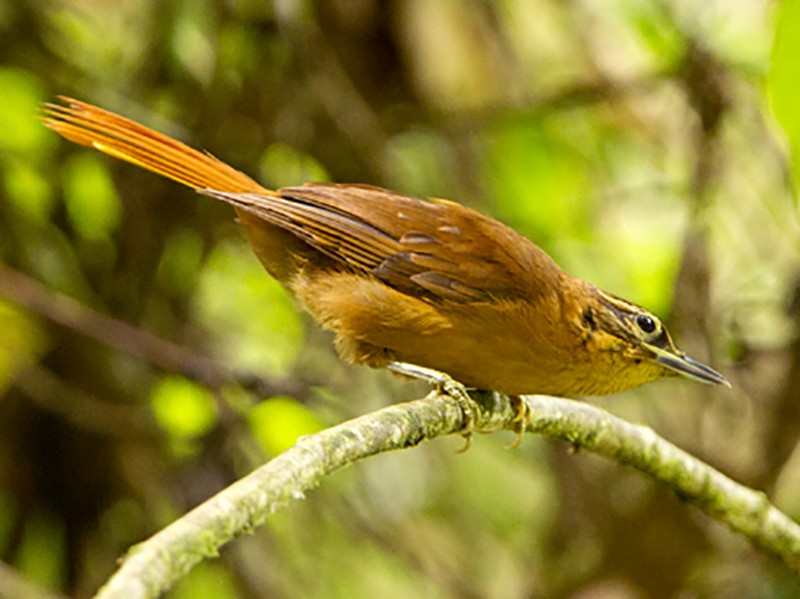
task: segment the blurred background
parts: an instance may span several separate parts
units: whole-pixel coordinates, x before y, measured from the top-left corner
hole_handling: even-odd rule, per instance
[[[117,556],[306,434],[395,402],[421,397],[427,389],[338,361],[329,335],[316,328],[260,267],[227,208],[164,179],[63,141],[36,120],[38,104],[63,93],[112,109],[209,151],[272,187],[324,180],[375,184],[413,195],[453,198],[509,223],[547,250],[564,269],[656,312],[666,320],[682,348],[726,374],[732,391],[672,379],[592,403],[655,431],[744,484],[763,490],[788,514],[800,517],[800,341],[800,235],[794,191],[800,160],[790,152],[800,137],[800,2],[623,0],[7,0],[0,5],[0,555],[0,596],[9,596],[21,578],[42,591],[29,596],[89,596],[115,570]],[[784,568],[638,472],[532,435],[510,452],[511,432],[479,437],[463,456],[456,436],[369,460],[330,477],[320,488],[194,570],[169,598],[348,597],[796,597],[800,588]]]

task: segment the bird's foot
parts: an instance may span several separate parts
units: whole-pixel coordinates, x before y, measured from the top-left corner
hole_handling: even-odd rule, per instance
[[[465,424],[460,433],[465,439],[465,445],[458,452],[464,452],[471,447],[474,422],[479,418],[479,409],[476,403],[470,396],[465,386],[448,375],[439,371],[403,362],[393,362],[387,364],[388,369],[398,374],[426,381],[435,387],[438,393],[446,395],[454,399],[460,405],[463,415]]]
[[[530,408],[520,395],[509,395],[508,397],[516,413],[512,421],[516,438],[506,449],[514,449],[518,447],[529,424],[531,419],[531,413]]]

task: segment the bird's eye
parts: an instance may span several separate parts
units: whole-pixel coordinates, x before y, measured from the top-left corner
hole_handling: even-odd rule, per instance
[[[643,314],[636,317],[636,323],[640,329],[644,332],[648,334],[653,333],[656,329],[657,326],[655,320],[651,317]]]

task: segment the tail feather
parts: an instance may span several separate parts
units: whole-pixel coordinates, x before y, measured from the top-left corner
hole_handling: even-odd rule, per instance
[[[79,144],[91,147],[109,155],[160,174],[197,190],[208,189],[236,193],[273,193],[249,177],[206,152],[201,152],[167,136],[119,115],[71,98],[60,96],[65,105],[50,103],[44,105],[42,118],[45,125],[69,140]]]

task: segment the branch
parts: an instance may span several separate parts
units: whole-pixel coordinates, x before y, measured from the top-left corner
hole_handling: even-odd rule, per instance
[[[534,414],[529,430],[550,438],[566,440],[579,447],[633,467],[670,487],[681,499],[697,507],[711,517],[746,537],[754,544],[781,561],[796,574],[800,574],[800,526],[770,503],[765,493],[740,485],[715,469],[660,437],[649,427],[629,423],[593,406],[577,401],[540,396],[531,396],[524,398]]]
[[[263,524],[269,515],[300,499],[327,475],[345,465],[382,452],[415,446],[422,441],[458,432],[464,428],[463,413],[457,400],[434,392],[428,398],[389,407],[304,438],[293,447],[220,493],[131,550],[120,569],[98,593],[97,599],[121,598],[130,599],[157,597],[171,587],[199,561],[217,555],[220,547],[234,538]],[[744,536],[800,574],[800,527],[769,503],[765,495],[742,486],[663,439],[646,427],[630,424],[598,408],[576,401],[543,396],[524,397],[532,414],[527,430],[555,439],[559,439],[636,468],[669,486],[682,498]],[[514,428],[516,412],[506,397],[499,394],[483,393],[475,396],[481,408],[474,426],[482,431]]]
[[[280,394],[303,395],[305,390],[296,385],[268,381],[261,377],[250,374],[231,371],[219,361],[196,353],[185,347],[161,338],[149,332],[102,314],[68,296],[53,290],[31,277],[0,262],[0,295],[68,329],[79,333],[109,347],[147,361],[154,365],[167,371],[180,373],[216,390],[232,382],[263,394],[276,395]]]
[[[70,297],[50,289],[38,281],[5,265],[0,264],[0,295],[41,315],[71,330],[76,331],[105,345],[144,359],[169,371],[184,373],[212,387],[219,387],[227,380],[223,367],[214,360],[193,353],[183,347],[160,338],[136,327],[99,313]]]

